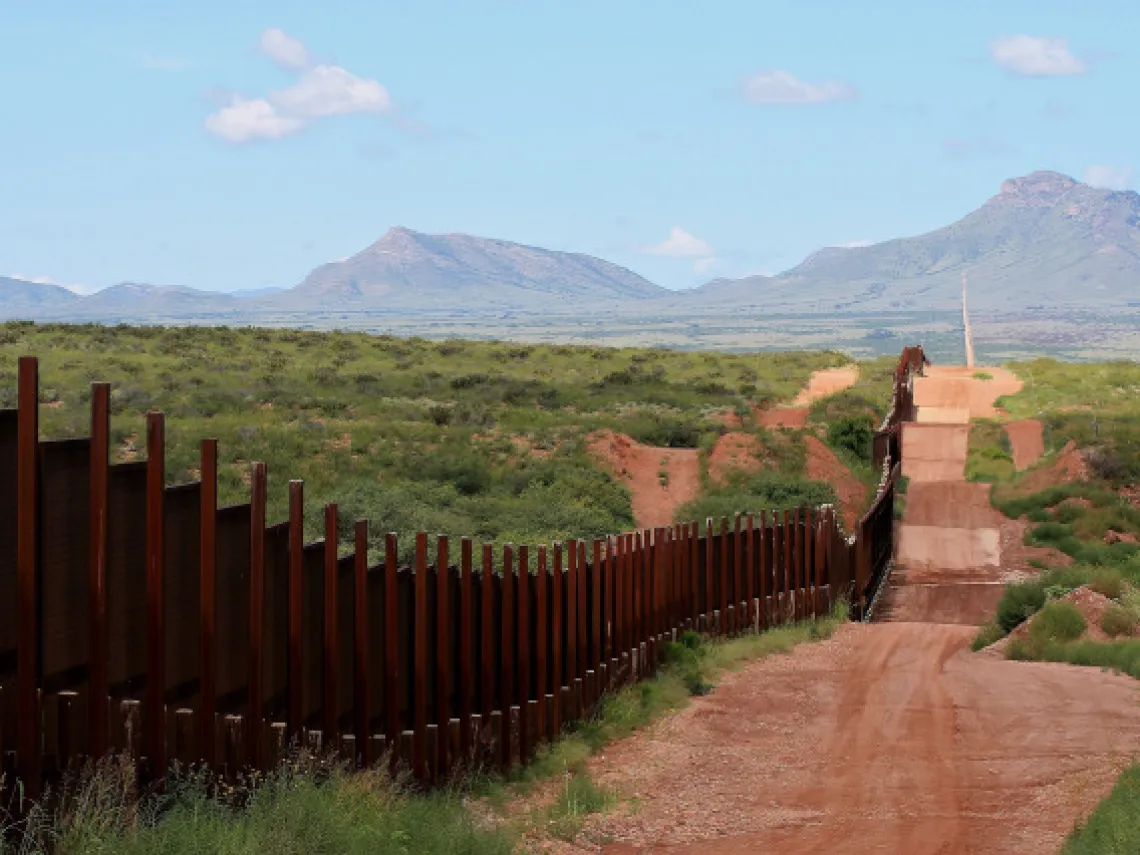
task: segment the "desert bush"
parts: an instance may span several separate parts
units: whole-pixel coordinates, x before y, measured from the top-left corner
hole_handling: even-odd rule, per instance
[[[1130,636],[1134,634],[1137,626],[1137,618],[1130,610],[1118,605],[1113,605],[1105,610],[1101,620],[1101,627],[1106,634],[1112,637],[1123,636]]]
[[[1086,621],[1076,606],[1068,601],[1051,601],[1044,604],[1039,612],[1032,620],[1029,627],[1030,640],[1037,643],[1073,641],[1081,636],[1087,628]]]
[[[874,431],[871,416],[846,416],[833,421],[828,425],[826,437],[828,444],[834,448],[846,450],[857,458],[870,459],[872,455],[872,447]]]

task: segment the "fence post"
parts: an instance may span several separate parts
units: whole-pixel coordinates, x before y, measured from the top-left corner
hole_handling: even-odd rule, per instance
[[[436,556],[436,665],[435,720],[438,730],[436,765],[442,775],[447,775],[451,764],[448,741],[446,737],[451,717],[450,698],[451,654],[450,639],[451,616],[450,607],[449,541],[447,535],[438,535]]]
[[[525,544],[518,547],[517,612],[517,651],[519,726],[519,752],[520,762],[525,763],[529,759],[530,749],[530,731],[528,717],[530,710],[530,613],[529,604],[530,594],[529,549]]]
[[[265,583],[265,541],[267,486],[267,474],[265,462],[258,462],[253,465],[251,490],[250,559],[250,585],[248,643],[248,712],[245,724],[250,763],[253,768],[260,769],[262,764],[261,742],[263,705],[262,664],[262,647]]]
[[[18,366],[17,560],[17,701],[18,717],[17,724],[18,774],[28,798],[36,798],[40,792],[39,709],[38,691],[39,597],[38,593],[39,571],[39,432],[38,417],[39,395],[38,362],[35,357],[19,357]]]
[[[205,439],[201,441],[200,524],[199,536],[200,562],[200,611],[199,644],[200,651],[199,732],[199,755],[209,768],[213,768],[217,762],[216,705],[216,579],[217,557],[216,525],[218,501],[218,443],[216,439]]]
[[[99,759],[107,752],[108,723],[107,716],[108,700],[107,575],[110,426],[109,409],[110,386],[106,383],[92,383],[89,527],[89,678],[88,707],[90,755]]]
[[[552,706],[549,712],[552,734],[556,734],[561,730],[562,717],[561,700],[563,645],[563,611],[562,607],[563,587],[562,544],[556,542],[553,546],[553,576],[552,580],[551,637],[552,641],[551,664],[552,669],[551,682]]]
[[[413,642],[414,660],[413,709],[413,766],[415,776],[422,781],[427,780],[427,673],[428,669],[427,652],[428,631],[427,588],[427,533],[418,531],[415,544]]]
[[[515,640],[513,614],[514,562],[514,554],[513,545],[508,544],[503,547],[503,563],[501,579],[501,700],[502,726],[501,753],[501,764],[504,769],[508,769],[512,762],[511,729],[511,708],[514,704],[515,684],[515,665],[514,648]]]
[[[324,626],[323,649],[324,657],[323,680],[323,739],[326,746],[336,746],[339,726],[338,661],[338,509],[336,503],[329,503],[325,509],[324,573]]]
[[[538,706],[538,715],[537,730],[540,740],[547,732],[546,719],[548,712],[546,704],[546,697],[549,693],[548,670],[547,663],[550,644],[549,621],[549,588],[547,558],[547,550],[545,546],[539,546],[537,556],[536,593],[536,674],[537,684],[535,694]]]
[[[373,762],[370,706],[369,615],[367,591],[368,575],[368,520],[359,520],[355,522],[354,537],[354,585],[353,598],[354,630],[354,689],[355,735],[361,762],[364,768],[369,768]]]
[[[389,752],[390,768],[394,769],[399,761],[402,732],[400,711],[401,699],[399,679],[399,614],[398,535],[391,531],[385,536],[384,589],[384,646],[385,666],[383,686],[386,717],[386,742]]]
[[[472,730],[471,719],[473,712],[474,683],[472,647],[474,643],[472,613],[474,609],[472,579],[472,539],[464,536],[461,540],[460,581],[460,632],[461,642],[459,646],[460,662],[460,745],[464,762],[470,762],[472,755]]]
[[[577,631],[578,627],[577,612],[577,584],[579,572],[578,565],[579,553],[577,540],[571,539],[566,542],[567,564],[565,602],[566,609],[565,628],[566,635],[565,650],[565,674],[564,685],[572,687],[577,674]],[[573,714],[569,711],[564,711],[564,715],[568,718]]]
[[[165,775],[165,664],[164,547],[165,522],[164,516],[165,466],[164,417],[162,413],[152,411],[147,414],[146,509],[147,618],[146,749],[151,775],[159,779]]]

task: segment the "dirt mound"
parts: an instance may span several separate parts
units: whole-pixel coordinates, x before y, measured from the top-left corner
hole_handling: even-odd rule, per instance
[[[725,427],[731,430],[740,429],[743,425],[743,419],[734,409],[725,409],[715,414],[714,418],[718,421]]]
[[[1081,638],[1098,642],[1110,641],[1110,638],[1101,627],[1101,622],[1106,611],[1114,604],[1112,600],[1086,586],[1081,586],[1059,598],[1059,601],[1074,604],[1086,622],[1086,629]],[[982,653],[1004,657],[1009,647],[1015,640],[1024,639],[1029,636],[1030,628],[1035,618],[1020,624],[1006,636],[985,648]]]
[[[1032,419],[1004,423],[1004,428],[1010,440],[1015,467],[1019,471],[1027,469],[1039,460],[1044,453],[1043,426],[1040,421]]]
[[[758,425],[769,428],[803,428],[806,424],[809,410],[805,407],[778,406],[768,409],[754,408],[753,415]]]
[[[748,433],[734,432],[720,436],[708,458],[708,469],[710,478],[715,482],[723,483],[730,472],[735,470],[758,471],[766,467],[765,451],[757,437]]]
[[[1014,485],[1001,488],[1000,492],[1003,498],[1030,495],[1054,486],[1089,479],[1089,468],[1075,442],[1070,440],[1058,454],[1055,460],[1029,472]]]
[[[639,529],[671,525],[677,508],[697,497],[700,485],[698,450],[659,448],[640,444],[624,434],[603,431],[589,436],[588,445],[591,453],[616,476],[622,479],[630,489],[635,523]]]
[[[797,394],[791,405],[784,405],[768,408],[753,407],[753,415],[758,425],[769,428],[801,428],[806,425],[810,406],[814,401],[850,387],[858,380],[858,366],[852,365],[839,368],[827,369],[815,372],[810,376],[807,386]]]
[[[837,495],[846,531],[853,532],[868,502],[868,490],[822,441],[812,436],[808,436],[803,439],[807,453],[806,466],[806,474],[809,479],[826,482],[833,487]]]

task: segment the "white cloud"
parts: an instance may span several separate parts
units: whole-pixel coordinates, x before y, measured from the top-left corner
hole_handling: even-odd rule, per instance
[[[271,103],[264,99],[247,99],[234,95],[230,105],[208,116],[205,121],[205,128],[230,142],[239,143],[257,139],[277,139],[301,129],[305,125],[301,119],[280,114]]]
[[[802,104],[814,104],[857,99],[858,89],[848,84],[836,81],[826,81],[819,83],[811,83],[798,79],[789,72],[782,70],[762,71],[743,81],[742,90],[744,98],[751,103],[773,105]]]
[[[378,81],[360,77],[337,65],[311,65],[309,53],[303,44],[278,29],[268,29],[261,34],[260,49],[281,66],[300,71],[298,79],[291,85],[258,98],[231,95],[227,104],[205,118],[205,128],[233,144],[262,139],[277,139],[298,131],[317,119],[360,113],[387,113],[393,109],[389,91]]]
[[[280,91],[269,94],[268,99],[280,112],[294,117],[307,119],[366,112],[383,113],[391,109],[391,100],[387,89],[377,81],[363,79],[338,66],[321,65],[305,71],[297,83]]]
[[[1128,167],[1116,167],[1105,165],[1094,165],[1087,170],[1083,179],[1084,183],[1094,187],[1113,190],[1123,190],[1128,188],[1132,177],[1132,169]]]
[[[1087,69],[1086,64],[1071,52],[1065,38],[1039,37],[1020,34],[996,39],[990,43],[990,56],[1000,66],[1023,76],[1063,76],[1084,74]]]
[[[263,31],[260,36],[259,45],[262,52],[282,67],[295,70],[307,68],[310,64],[309,52],[303,43],[287,34],[279,28],[270,28]]]
[[[710,245],[704,241],[690,234],[678,226],[674,226],[671,230],[669,236],[662,243],[647,247],[644,251],[648,254],[676,257],[708,258],[714,254]]]

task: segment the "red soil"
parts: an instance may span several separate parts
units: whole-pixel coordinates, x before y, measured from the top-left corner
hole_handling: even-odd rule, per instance
[[[1076,820],[1089,814],[1140,745],[1140,686],[1131,678],[1064,665],[1013,662],[969,653],[970,627],[897,623],[843,626],[831,641],[799,647],[789,655],[770,657],[724,679],[711,695],[588,761],[594,781],[638,802],[636,806],[589,818],[580,840],[612,840],[603,853],[909,853],[1015,853],[1056,851]],[[599,851],[596,843],[575,851]]]
[[[1087,480],[1089,476],[1088,466],[1074,441],[1069,441],[1052,463],[1030,472],[1008,491],[1002,490],[1003,494],[1028,495],[1045,489],[1051,486],[1065,484],[1081,480]]]
[[[791,406],[779,406],[769,409],[754,408],[753,414],[758,425],[770,428],[800,428],[806,424],[810,405],[818,399],[843,390],[853,385],[858,379],[858,366],[845,366],[845,367],[821,370],[812,374],[806,387],[797,395]]]
[[[807,387],[800,392],[792,403],[796,406],[806,407],[819,399],[851,387],[858,380],[858,366],[850,365],[837,368],[827,369],[815,372],[810,377]]]
[[[1027,469],[1039,460],[1044,453],[1043,426],[1040,421],[1032,419],[1004,423],[1004,428],[1010,440],[1015,467],[1019,471]]]
[[[603,431],[589,437],[589,450],[615,475],[626,483],[631,492],[633,513],[638,529],[672,525],[677,508],[698,496],[700,487],[698,452],[694,449],[671,449],[646,446],[636,442],[626,435]],[[667,473],[667,483],[662,484],[661,472]]]
[[[769,409],[755,408],[753,412],[757,423],[761,426],[769,428],[800,428],[806,424],[808,415],[808,407],[796,407],[780,406]]]
[[[821,440],[808,435],[804,440],[807,453],[806,468],[807,477],[812,480],[822,481],[831,484],[837,494],[846,532],[853,532],[867,504],[868,490]]]
[[[733,409],[726,409],[717,414],[719,421],[726,427],[730,429],[740,429],[743,425],[743,420],[739,414]]]
[[[765,467],[763,446],[755,436],[747,433],[734,432],[723,435],[719,438],[708,458],[708,468],[710,479],[718,483],[723,483],[727,478],[728,473],[735,470],[757,471]]]

